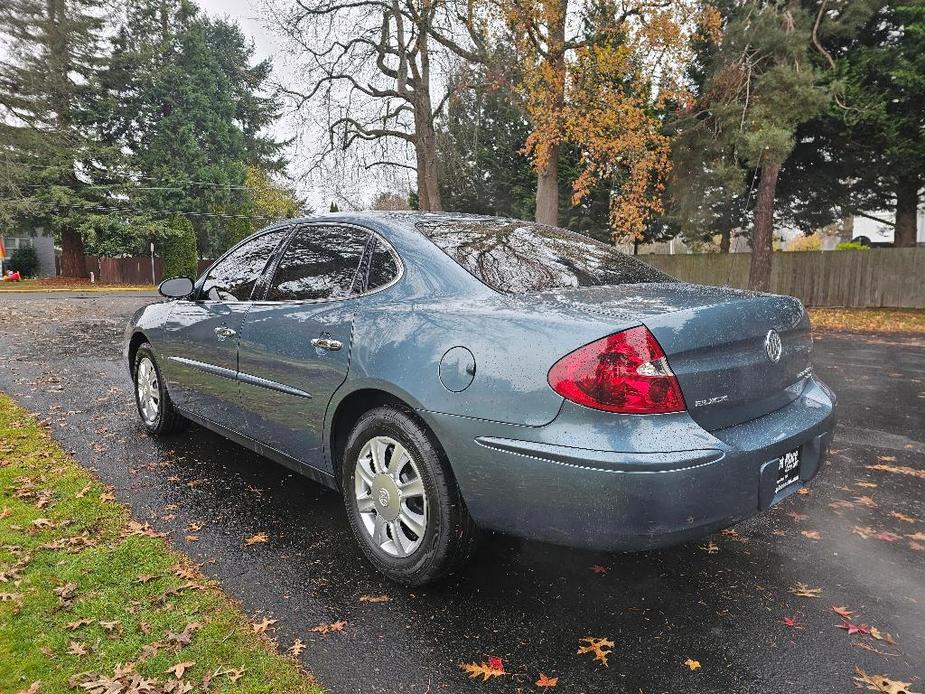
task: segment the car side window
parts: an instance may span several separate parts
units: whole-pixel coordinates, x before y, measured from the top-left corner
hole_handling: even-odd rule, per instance
[[[260,278],[274,250],[292,227],[277,230],[263,234],[241,245],[218,263],[210,270],[201,289],[200,296],[209,301],[249,301],[254,287]]]
[[[355,286],[358,267],[370,235],[366,232],[354,228],[335,226],[305,226],[296,232],[280,260],[267,296],[269,301],[292,301],[333,299],[346,297],[362,289]]]
[[[399,265],[394,254],[383,241],[375,237],[371,241],[372,245],[370,257],[366,291],[372,291],[387,284],[395,279],[399,273]]]

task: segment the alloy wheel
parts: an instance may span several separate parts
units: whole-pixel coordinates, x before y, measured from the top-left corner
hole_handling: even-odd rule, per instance
[[[136,371],[136,385],[139,407],[142,417],[147,424],[153,424],[157,419],[160,406],[160,396],[157,372],[151,359],[143,356],[139,361]]]
[[[393,438],[386,436],[375,436],[363,446],[356,462],[354,487],[357,509],[363,526],[376,546],[387,555],[402,558],[410,555],[421,545],[427,526],[427,497],[420,471],[405,447]]]

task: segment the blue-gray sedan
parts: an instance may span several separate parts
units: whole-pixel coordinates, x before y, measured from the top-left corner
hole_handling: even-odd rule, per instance
[[[565,230],[509,219],[443,214],[370,213],[334,215],[281,222],[249,237],[216,261],[197,281],[179,277],[162,283],[160,292],[173,300],[144,307],[127,326],[126,355],[143,424],[153,435],[176,431],[191,420],[341,492],[352,529],[365,556],[388,577],[409,585],[421,585],[451,570],[471,554],[481,528],[557,543],[611,550],[645,549],[695,538],[748,517],[797,491],[819,472],[835,423],[835,395],[812,373],[810,321],[795,298],[681,283],[607,245]]]

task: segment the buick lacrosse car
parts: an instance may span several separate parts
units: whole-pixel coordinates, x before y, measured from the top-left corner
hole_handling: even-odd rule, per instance
[[[172,278],[159,287],[168,300],[138,310],[126,330],[126,353],[142,424],[152,435],[177,431],[191,420],[342,493],[350,526],[363,553],[384,575],[407,585],[421,585],[453,569],[470,556],[480,530],[494,530],[547,542],[607,550],[641,550],[693,539],[767,509],[809,482],[821,467],[835,424],[835,395],[812,373],[810,321],[795,298],[681,283],[606,244],[560,229],[517,220],[447,214],[373,213],[335,215],[287,221],[260,231],[232,248],[198,279]]]

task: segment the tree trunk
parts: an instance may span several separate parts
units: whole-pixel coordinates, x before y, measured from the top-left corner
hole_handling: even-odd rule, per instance
[[[756,206],[754,214],[754,228],[751,243],[751,259],[748,286],[749,289],[766,292],[770,290],[770,281],[773,256],[773,218],[776,186],[781,165],[774,162],[762,165]]]
[[[556,226],[558,222],[558,204],[559,200],[558,177],[559,144],[549,148],[549,154],[545,167],[538,171],[535,218],[536,222]]]
[[[84,246],[82,238],[77,232],[71,229],[64,229],[61,233],[62,247],[61,270],[61,276],[68,277],[83,278],[88,276],[85,259]]]
[[[423,211],[442,211],[442,204],[437,166],[436,143],[436,137],[430,115],[430,101],[428,93],[425,103],[415,109],[422,112],[422,118],[416,118],[416,130],[415,145],[419,202],[419,209]]]
[[[565,58],[565,40],[566,20],[568,0],[545,0],[543,5],[547,26],[547,53],[544,63],[552,77],[551,84],[547,84],[545,96],[546,101],[544,118],[560,118],[565,102],[566,65]],[[562,122],[552,128],[552,135],[556,141],[544,143],[546,155],[544,160],[538,162],[537,171],[537,187],[535,220],[540,223],[556,226],[558,222],[559,189],[558,184],[558,167],[560,152],[559,135]]]
[[[726,229],[721,233],[720,246],[720,253],[727,254],[730,252],[731,242],[731,229]]]
[[[913,177],[901,179],[896,191],[897,202],[895,218],[894,247],[914,247],[917,243],[917,219],[918,195],[920,184],[918,177]]]

